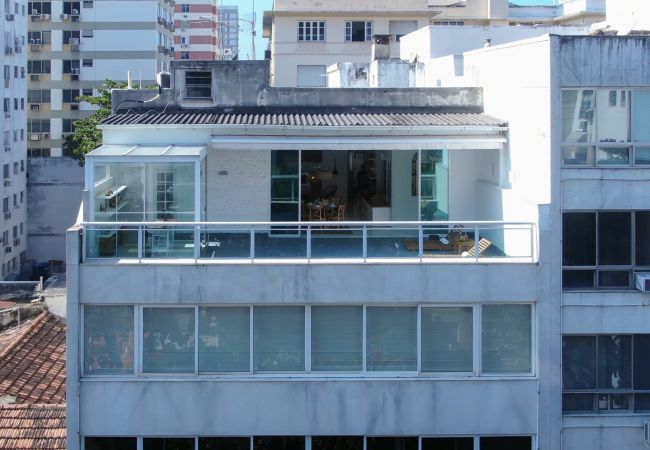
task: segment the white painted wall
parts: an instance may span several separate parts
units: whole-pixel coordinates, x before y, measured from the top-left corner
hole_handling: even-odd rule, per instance
[[[630,30],[646,30],[650,29],[650,4],[645,0],[621,0],[611,1],[606,1],[606,23],[616,30],[623,34],[627,34]]]

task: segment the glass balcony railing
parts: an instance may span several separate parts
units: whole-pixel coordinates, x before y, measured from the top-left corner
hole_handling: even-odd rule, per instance
[[[537,262],[537,239],[536,224],[528,222],[482,222],[235,222],[212,223],[180,222],[155,222],[83,223],[83,260],[106,259],[186,259],[231,261],[238,260],[264,261],[289,260],[360,262],[383,260],[425,262],[435,260],[441,261],[453,259],[459,262],[498,261]]]

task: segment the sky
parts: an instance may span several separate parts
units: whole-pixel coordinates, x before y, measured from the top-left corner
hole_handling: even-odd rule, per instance
[[[256,21],[256,55],[257,59],[263,59],[264,55],[264,51],[267,47],[268,41],[262,37],[262,24],[263,12],[266,10],[271,10],[273,5],[273,0],[219,0],[225,5],[238,5],[240,17],[245,20],[240,21],[240,25],[241,29],[239,38],[240,42],[240,59],[252,59],[251,42],[251,25],[246,20],[250,21],[253,17],[253,11],[255,11]],[[554,4],[554,0],[511,0],[511,2],[521,5],[550,5]]]

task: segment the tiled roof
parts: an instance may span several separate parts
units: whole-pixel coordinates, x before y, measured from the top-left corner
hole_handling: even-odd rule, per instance
[[[22,336],[18,338],[0,353],[0,396],[7,395],[15,397],[15,403],[44,404],[57,404],[65,402],[66,364],[65,344],[66,340],[66,326],[63,321],[50,313],[43,313],[24,330]]]
[[[0,405],[0,450],[21,450],[26,449],[53,450],[66,450],[66,409],[64,404],[58,405]]]
[[[22,337],[24,330],[31,325],[31,323],[36,319],[32,318],[27,320],[22,320],[20,326],[13,326],[0,332],[0,354],[2,354],[5,348],[6,348],[13,343],[18,339]]]
[[[327,127],[412,127],[449,126],[506,126],[504,121],[482,113],[399,112],[362,110],[356,111],[349,109],[341,112],[330,111],[324,112],[312,111],[294,112],[274,112],[258,111],[229,113],[191,110],[187,111],[161,112],[155,111],[115,114],[107,118],[102,124],[107,125],[229,125]]]

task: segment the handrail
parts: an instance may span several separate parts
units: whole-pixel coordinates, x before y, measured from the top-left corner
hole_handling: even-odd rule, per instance
[[[133,259],[157,259],[164,258],[185,259],[248,260],[252,261],[285,259],[320,260],[373,260],[386,258],[422,261],[442,257],[457,257],[469,262],[490,259],[506,259],[530,262],[537,262],[537,228],[535,223],[519,221],[383,221],[379,222],[361,221],[286,222],[157,222],[83,222],[79,224],[83,241],[81,260],[106,258]],[[451,238],[453,230],[457,233]]]

